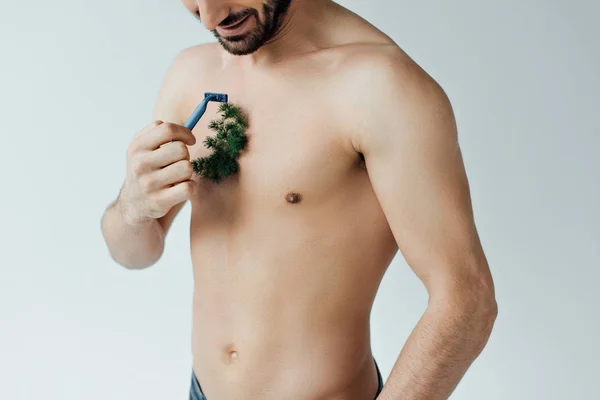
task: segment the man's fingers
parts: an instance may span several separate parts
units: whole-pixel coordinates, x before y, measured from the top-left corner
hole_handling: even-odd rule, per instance
[[[161,169],[155,170],[141,178],[144,186],[147,190],[152,191],[171,186],[190,179],[193,175],[193,169],[191,163],[187,160],[181,160],[165,167]]]
[[[183,126],[171,123],[163,123],[158,126],[150,130],[144,135],[139,137],[142,142],[142,147],[148,150],[153,150],[157,149],[164,144],[173,141],[180,141],[190,146],[194,145],[196,143],[196,139],[190,130]]]
[[[187,180],[182,182],[178,183],[171,187],[161,191],[161,199],[165,204],[169,204],[171,207],[175,205],[190,199],[191,198],[197,184],[194,180]]]
[[[181,160],[190,160],[190,154],[187,145],[180,141],[176,141],[165,145],[154,151],[150,152],[145,156],[149,165],[153,168],[162,168]]]
[[[193,175],[193,168],[191,164],[188,160],[181,160],[161,169],[154,172],[158,177],[158,180],[163,182],[163,186],[174,184],[191,179]]]

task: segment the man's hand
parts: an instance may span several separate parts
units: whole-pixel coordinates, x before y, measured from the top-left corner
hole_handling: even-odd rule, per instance
[[[190,156],[187,145],[194,145],[196,141],[195,137],[190,130],[181,125],[159,121],[155,121],[138,133],[131,142],[127,151],[127,167],[126,180],[118,199],[117,204],[126,222],[131,225],[140,225],[147,221],[163,217],[172,207],[189,199],[195,184],[191,179],[193,172]]]

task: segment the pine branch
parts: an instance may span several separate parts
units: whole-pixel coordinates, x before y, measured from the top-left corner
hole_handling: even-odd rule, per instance
[[[230,103],[222,103],[219,108],[221,115],[220,119],[213,120],[209,123],[208,128],[216,132],[216,136],[207,136],[203,142],[206,148],[214,150],[209,156],[196,159],[192,161],[193,170],[197,174],[216,183],[220,182],[229,176],[238,172],[239,168],[239,164],[237,161],[239,154],[245,147],[247,143],[247,137],[245,131],[248,126],[248,122],[240,107]]]

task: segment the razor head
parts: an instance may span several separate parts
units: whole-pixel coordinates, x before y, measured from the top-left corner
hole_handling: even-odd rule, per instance
[[[228,101],[228,95],[226,94],[207,92],[205,94],[205,99],[207,99],[210,101],[214,101],[218,102],[227,103]]]

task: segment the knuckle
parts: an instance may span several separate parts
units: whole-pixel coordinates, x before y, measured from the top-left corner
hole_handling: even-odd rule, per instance
[[[130,144],[127,149],[127,158],[132,158],[135,156],[139,149],[140,148],[139,139],[136,138],[131,141]]]
[[[158,120],[154,120],[156,121],[151,122],[147,127],[139,132],[138,135],[143,134],[144,134],[155,129],[162,124],[162,122]]]
[[[146,175],[140,181],[140,185],[145,193],[149,193],[155,186],[156,184],[156,179],[154,176],[150,175]]]
[[[143,175],[145,168],[145,163],[140,158],[136,158],[132,160],[131,165],[131,170],[133,175],[137,177],[141,177]]]
[[[173,137],[175,134],[176,133],[175,124],[168,122],[166,122],[160,125],[162,130],[170,137]]]
[[[152,202],[152,208],[157,211],[161,211],[162,210],[167,206],[165,198],[160,196],[157,196]]]
[[[139,135],[139,137],[142,137],[153,131],[160,128],[158,127],[163,124],[162,123],[158,121],[154,121],[144,130],[146,131],[142,131],[143,135]]]
[[[177,149],[177,154],[183,158],[187,158],[189,156],[189,152],[187,147],[185,143],[181,142],[175,142],[175,143],[177,146],[176,151]]]

